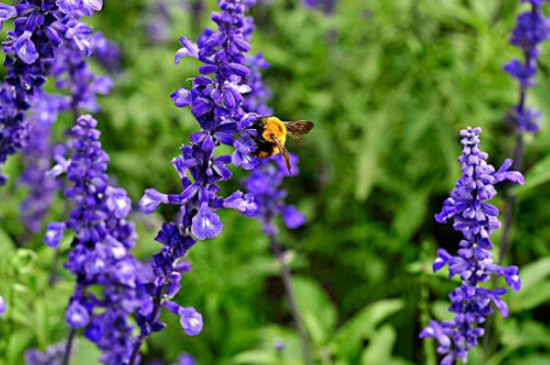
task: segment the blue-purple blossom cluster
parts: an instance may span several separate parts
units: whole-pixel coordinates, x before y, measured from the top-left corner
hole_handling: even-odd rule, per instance
[[[106,94],[113,87],[113,82],[109,76],[105,75],[96,76],[91,70],[88,61],[88,55],[77,47],[75,43],[65,42],[59,49],[51,66],[50,73],[55,80],[55,85],[62,94],[48,94],[42,91],[37,92],[33,106],[30,113],[28,133],[29,140],[33,141],[25,146],[23,152],[25,169],[21,178],[22,184],[28,187],[29,192],[22,205],[22,221],[29,230],[36,233],[41,229],[43,219],[49,208],[52,197],[60,184],[53,177],[46,174],[50,167],[52,156],[64,155],[64,145],[57,145],[52,147],[50,143],[51,127],[60,113],[71,110],[75,119],[79,116],[80,109],[84,109],[90,112],[97,112],[99,107],[96,101],[96,94]],[[99,33],[91,36],[91,47],[95,59],[108,71],[114,71],[117,66],[118,48]]]
[[[516,26],[513,30],[510,40],[510,43],[520,49],[523,54],[523,61],[517,59],[513,59],[505,65],[504,70],[509,73],[512,77],[518,80],[520,88],[520,96],[518,104],[508,113],[506,120],[520,132],[536,132],[539,128],[539,120],[541,116],[540,112],[532,108],[526,107],[526,96],[528,88],[532,87],[536,84],[535,79],[537,71],[537,60],[540,54],[538,46],[550,37],[550,19],[543,14],[542,9],[542,4],[548,0],[521,0],[522,3],[529,3],[532,8],[528,11],[524,12],[518,16]]]
[[[53,152],[50,139],[51,126],[56,120],[59,113],[68,107],[68,102],[66,98],[41,92],[36,95],[38,99],[34,104],[30,114],[28,136],[33,141],[24,147],[23,152],[24,170],[20,179],[21,184],[29,189],[27,195],[21,206],[21,220],[31,232],[38,233],[42,228],[43,220],[49,208],[54,194],[60,186],[56,179],[47,173],[51,168],[52,156]]]
[[[172,20],[171,13],[174,4],[183,9],[185,4],[191,1],[175,0],[176,1],[165,0],[153,0],[146,15],[145,28],[147,37],[150,43],[155,44],[165,44],[170,38],[170,24]]]
[[[262,79],[261,70],[266,69],[270,67],[269,63],[264,59],[262,53],[258,53],[248,58],[248,66],[251,72],[247,80],[247,84],[250,86],[251,90],[245,97],[244,105],[243,106],[246,111],[262,116],[269,116],[273,114],[273,110],[265,104],[271,97],[272,94],[270,89],[265,85]]]
[[[96,128],[97,121],[88,115],[79,118],[68,134],[72,155],[69,161],[59,158],[59,163],[51,172],[57,175],[66,171],[69,184],[65,191],[65,196],[74,202],[74,208],[70,213],[68,221],[49,223],[44,242],[52,247],[58,247],[65,229],[71,229],[74,233],[68,258],[64,266],[76,276],[77,283],[66,312],[66,321],[72,329],[84,329],[85,336],[99,347],[102,351],[101,361],[107,364],[118,365],[127,363],[132,347],[132,327],[128,321],[128,316],[141,306],[140,296],[141,288],[137,272],[137,263],[129,251],[134,245],[136,236],[133,225],[126,218],[131,209],[131,202],[124,190],[109,185],[106,171],[109,157],[102,149],[99,139],[100,133]],[[92,286],[101,288],[101,294],[87,290]]]
[[[238,191],[225,198],[218,195],[219,189],[218,184],[230,178],[232,174],[226,165],[231,164],[252,170],[258,161],[253,155],[255,148],[251,132],[246,129],[252,124],[256,117],[246,113],[243,107],[244,99],[243,95],[251,90],[245,79],[250,75],[245,54],[251,48],[244,36],[246,21],[244,14],[252,3],[238,0],[220,0],[218,4],[221,11],[212,13],[211,18],[218,27],[217,31],[208,29],[201,35],[197,44],[184,37],[179,38],[183,47],[176,53],[175,60],[177,65],[183,57],[194,57],[204,64],[198,69],[201,75],[194,78],[191,90],[182,87],[170,96],[178,107],[188,106],[202,129],[190,137],[190,146],[182,145],[181,154],[171,162],[180,176],[182,194],[163,194],[153,189],[147,189],[139,204],[143,212],[150,214],[161,204],[174,204],[180,206],[180,213],[176,221],[164,224],[155,239],[164,246],[154,257],[153,269],[157,277],[147,288],[155,309],[152,316],[138,316],[143,338],[159,327],[158,316],[161,306],[178,315],[185,332],[191,335],[198,334],[202,328],[202,317],[192,308],[185,308],[163,297],[165,292],[174,295],[179,289],[180,274],[178,265],[187,250],[198,240],[212,239],[222,231],[222,222],[215,211],[226,208],[232,208],[247,214],[253,213],[256,209],[252,196]],[[222,144],[232,146],[235,151],[230,155],[215,156],[214,149]]]
[[[492,303],[504,317],[508,315],[508,307],[500,297],[508,291],[504,288],[492,290],[484,288],[480,284],[488,282],[491,276],[502,276],[509,287],[516,291],[520,289],[521,284],[517,266],[504,267],[494,264],[493,260],[491,234],[500,227],[497,208],[487,202],[497,194],[494,185],[507,180],[514,183],[523,184],[524,180],[521,173],[514,171],[508,171],[512,164],[512,160],[506,160],[498,170],[486,162],[488,155],[479,149],[481,128],[470,128],[461,131],[463,151],[458,160],[461,164],[462,175],[457,182],[449,198],[445,200],[442,211],[434,216],[437,222],[444,223],[454,218],[454,229],[461,232],[464,238],[459,245],[458,255],[454,256],[443,249],[439,249],[433,267],[436,272],[448,264],[449,276],[459,275],[463,283],[450,294],[451,305],[449,310],[456,314],[452,320],[440,322],[432,321],[420,334],[421,338],[432,337],[439,342],[438,352],[443,356],[441,365],[452,365],[459,360],[466,362],[468,351],[478,343],[478,339],[485,333],[482,326],[487,316],[493,313]]]
[[[114,84],[110,76],[106,75],[96,75],[91,69],[88,60],[89,55],[83,52],[73,43],[68,43],[60,48],[52,65],[50,71],[51,75],[55,80],[55,87],[65,94],[69,95],[70,101],[68,109],[72,110],[74,114],[79,114],[80,108],[94,114],[100,110],[96,100],[96,94],[104,95],[110,92]],[[90,39],[90,49],[94,58],[98,60],[101,65],[105,65],[107,72],[115,66],[110,63],[116,62],[112,53],[117,51],[117,47],[103,37],[101,33],[95,33]]]
[[[27,350],[24,355],[25,363],[27,365],[62,365],[66,346],[66,343],[63,341],[50,346],[43,352],[42,352],[35,348]]]
[[[318,9],[322,11],[324,13],[328,15],[333,14],[335,11],[337,3],[337,0],[302,0],[302,2],[306,7]]]
[[[284,178],[297,175],[299,171],[297,166],[298,158],[294,154],[290,154],[291,173],[288,172],[284,160],[279,156],[273,156],[262,160],[247,179],[245,179],[244,184],[248,192],[254,196],[258,209],[254,215],[263,225],[265,234],[273,234],[277,232],[277,226],[273,220],[281,214],[284,223],[287,228],[294,229],[299,227],[305,223],[305,216],[293,206],[285,204],[286,191],[280,188]]]
[[[26,118],[26,112],[31,106],[35,96],[46,80],[51,65],[60,46],[65,43],[73,43],[80,49],[86,52],[90,52],[90,39],[91,29],[80,20],[80,16],[88,16],[102,8],[102,0],[22,0],[16,7],[0,3],[0,27],[7,19],[14,19],[14,29],[7,32],[8,39],[3,44],[3,49],[6,54],[4,65],[7,69],[7,74],[0,88],[0,166],[5,163],[8,157],[24,147],[27,142],[28,124]],[[0,175],[0,185],[6,182],[6,178]]]

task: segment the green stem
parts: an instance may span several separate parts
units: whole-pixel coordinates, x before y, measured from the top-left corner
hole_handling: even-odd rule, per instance
[[[295,325],[297,329],[300,339],[304,360],[307,365],[313,365],[310,346],[307,334],[303,324],[303,319],[299,310],[292,285],[292,275],[284,259],[284,254],[276,236],[274,233],[270,233],[269,238],[271,247],[281,267],[281,275],[291,310]]]

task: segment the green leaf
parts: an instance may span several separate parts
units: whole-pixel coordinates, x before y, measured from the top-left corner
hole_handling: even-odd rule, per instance
[[[510,312],[515,312],[525,310],[529,310],[536,307],[541,304],[546,302],[550,300],[550,280],[548,280],[534,287],[529,290],[520,290],[519,292],[515,292],[510,295],[511,298],[510,303]]]
[[[15,251],[15,244],[7,234],[1,227],[0,230],[0,252],[2,252],[2,256],[7,255]]]
[[[6,353],[7,363],[10,364],[21,364],[22,355],[24,350],[30,346],[32,338],[32,334],[26,330],[18,330],[8,336],[8,340],[7,355]]]
[[[518,292],[514,292],[510,294],[510,309],[512,312],[531,309],[545,302],[550,299],[550,280],[543,280],[550,275],[550,257],[545,257],[529,264],[522,268],[520,272],[522,283],[522,289]]]
[[[540,283],[544,278],[550,275],[550,257],[545,257],[538,260],[523,266],[520,271],[520,275],[522,284],[521,290],[528,290]]]
[[[385,325],[376,332],[367,348],[364,351],[361,357],[361,365],[382,364],[389,364],[392,356],[392,351],[397,337],[394,329],[389,325]]]
[[[525,185],[516,187],[512,190],[514,194],[520,196],[524,195],[531,190],[549,181],[550,181],[550,155],[549,155],[537,162],[525,175]]]
[[[314,343],[321,344],[325,342],[335,326],[337,314],[335,306],[328,298],[318,283],[312,280],[301,277],[297,277],[293,279],[292,284],[299,310],[302,315],[306,327]]]
[[[534,354],[535,355],[530,355],[516,359],[510,361],[505,364],[509,365],[548,365],[550,361],[548,355],[544,355]]]
[[[258,350],[253,350],[238,354],[231,360],[231,364],[240,365],[275,365],[280,364],[280,360],[276,356],[275,354],[271,354],[264,351]]]
[[[76,338],[75,340],[71,358],[70,365],[98,365],[100,364],[99,360],[98,360],[101,354],[95,345],[89,341],[83,338]]]
[[[387,132],[387,126],[388,122],[386,113],[380,113],[372,117],[368,128],[366,128],[359,148],[356,165],[357,176],[356,197],[360,200],[366,200],[370,193],[375,183],[380,172],[380,166],[379,161],[380,155],[387,147],[387,140],[389,136]]]
[[[389,299],[376,302],[364,308],[339,329],[331,341],[331,345],[340,357],[348,357],[354,351],[358,349],[362,340],[371,337],[375,332],[377,326],[386,319],[404,307],[404,302],[400,299]]]

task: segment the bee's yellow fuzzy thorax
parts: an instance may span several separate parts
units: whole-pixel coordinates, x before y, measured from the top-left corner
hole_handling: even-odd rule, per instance
[[[262,137],[266,140],[270,142],[275,142],[271,137],[271,135],[274,135],[280,143],[284,146],[286,142],[287,131],[286,127],[282,121],[276,117],[269,117],[265,119],[265,130],[262,134]]]

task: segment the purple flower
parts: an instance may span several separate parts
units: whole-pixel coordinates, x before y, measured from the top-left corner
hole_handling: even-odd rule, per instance
[[[33,107],[29,122],[29,136],[33,143],[28,144],[23,150],[25,168],[20,179],[21,184],[28,187],[28,195],[21,205],[22,221],[31,232],[37,233],[41,230],[44,217],[48,210],[54,193],[59,189],[60,185],[48,172],[51,167],[52,152],[53,148],[50,143],[50,134],[51,126],[55,121],[59,112],[67,108],[67,101],[65,97],[41,94]]]
[[[521,285],[517,266],[502,267],[493,263],[491,234],[500,227],[497,208],[487,202],[497,194],[494,185],[506,180],[520,184],[525,183],[520,172],[508,171],[512,164],[512,160],[506,160],[498,170],[486,162],[488,155],[479,149],[480,128],[469,128],[461,131],[463,151],[458,160],[461,164],[462,175],[457,182],[449,198],[445,200],[441,212],[435,215],[436,222],[445,223],[451,219],[454,219],[454,229],[461,232],[465,238],[459,243],[458,255],[454,256],[443,249],[439,249],[433,267],[435,272],[447,265],[450,277],[457,275],[462,279],[461,285],[450,294],[451,305],[449,309],[456,316],[451,320],[440,323],[433,320],[420,334],[421,338],[431,337],[436,339],[439,344],[438,351],[443,357],[441,364],[453,364],[459,360],[466,362],[468,351],[478,344],[478,339],[485,334],[481,324],[485,322],[487,316],[493,313],[492,303],[505,318],[508,314],[508,308],[500,297],[507,292],[505,288],[490,290],[483,288],[480,284],[489,281],[492,275],[504,277],[507,285],[517,292]]]
[[[202,3],[201,0],[189,4],[185,1],[181,0],[176,1],[164,0],[154,0],[149,3],[151,4],[144,16],[145,22],[146,35],[150,43],[154,45],[166,43],[170,38],[171,23],[173,22],[172,16],[176,11],[195,6],[195,3]]]
[[[152,268],[155,275],[154,281],[146,284],[153,308],[153,313],[140,313],[138,320],[141,330],[136,349],[147,335],[163,328],[157,317],[161,306],[178,315],[185,333],[196,336],[202,328],[202,316],[192,308],[180,306],[162,297],[165,288],[173,297],[180,288],[179,281],[181,277],[178,263],[195,241],[214,238],[221,233],[223,225],[217,213],[220,209],[231,208],[243,211],[253,211],[256,207],[251,196],[236,192],[226,197],[219,196],[219,184],[232,176],[228,167],[230,163],[252,169],[258,160],[253,155],[255,146],[246,129],[256,117],[247,113],[243,107],[244,101],[243,94],[251,90],[245,82],[250,73],[244,53],[249,49],[244,34],[246,21],[244,15],[248,8],[249,3],[236,0],[220,0],[218,4],[221,11],[212,13],[211,18],[218,27],[218,31],[206,30],[195,43],[184,37],[179,38],[182,47],[175,56],[176,65],[185,57],[198,58],[203,64],[199,69],[200,75],[194,78],[190,89],[182,87],[170,96],[178,107],[189,106],[201,129],[189,138],[190,144],[181,146],[181,154],[171,162],[180,177],[181,194],[164,194],[152,189],[147,189],[139,204],[143,213],[150,214],[161,204],[179,205],[180,213],[174,222],[164,224],[155,239],[163,245],[160,252],[154,255]],[[220,155],[214,152],[221,145],[227,145],[238,151],[238,155]]]
[[[84,327],[89,323],[90,319],[90,314],[87,308],[82,305],[77,301],[72,301],[67,308],[65,317],[67,322],[72,328],[76,329]]]
[[[25,352],[24,357],[26,365],[61,365],[63,360],[64,355],[66,346],[66,344],[64,341],[55,344],[48,347],[44,353],[35,348],[30,349]]]
[[[194,308],[190,307],[181,307],[178,312],[180,319],[180,323],[183,328],[184,332],[190,336],[194,336],[199,334],[202,330],[203,326],[203,322],[202,315],[195,310]]]
[[[84,15],[89,16],[93,14],[93,12],[102,10],[103,2],[102,0],[56,0],[56,4],[63,13],[70,15]]]
[[[193,357],[190,354],[184,353],[182,354],[181,354],[179,358],[173,365],[195,365],[195,361]]]
[[[44,242],[47,246],[54,248],[58,247],[60,242],[63,237],[64,230],[66,229],[66,224],[62,222],[52,222],[47,225],[47,230],[45,235]]]
[[[109,157],[102,149],[99,141],[100,133],[95,129],[98,122],[88,115],[79,118],[68,134],[71,139],[72,154],[66,171],[69,185],[65,190],[65,196],[75,204],[67,222],[49,224],[45,240],[47,244],[54,245],[59,242],[63,229],[72,229],[74,236],[68,258],[64,266],[77,277],[77,284],[66,313],[67,322],[73,328],[84,328],[84,335],[102,350],[101,362],[112,365],[123,364],[128,361],[133,344],[132,337],[133,328],[127,318],[139,308],[146,308],[146,304],[142,305],[144,296],[136,262],[130,251],[134,244],[136,236],[133,225],[125,219],[132,206],[124,190],[109,185],[106,172]],[[94,287],[93,293],[87,289]],[[101,290],[101,300],[97,295]]]
[[[8,157],[20,150],[27,144],[29,128],[26,113],[39,93],[48,75],[53,62],[62,44],[73,44],[85,50],[90,50],[90,39],[91,29],[80,20],[80,15],[91,15],[93,11],[100,8],[101,1],[95,0],[60,0],[56,2],[49,0],[45,2],[33,0],[22,0],[14,8],[0,3],[0,24],[7,19],[14,18],[14,29],[7,31],[7,40],[3,42],[3,49],[6,54],[5,64],[7,73],[3,83],[0,87],[0,167],[4,164]],[[80,4],[82,9],[76,12],[67,10]],[[6,178],[0,175],[0,186],[5,182]]]
[[[54,76],[57,88],[71,96],[51,95],[38,90],[35,96],[35,101],[30,114],[28,135],[32,141],[23,150],[25,169],[20,180],[23,185],[28,187],[29,193],[22,205],[22,219],[26,226],[33,232],[38,232],[42,226],[42,219],[48,210],[53,193],[59,188],[59,183],[53,178],[66,171],[69,163],[60,160],[64,146],[60,145],[52,147],[50,143],[50,130],[59,113],[70,110],[75,113],[81,108],[96,112],[99,108],[96,101],[96,94],[106,94],[112,87],[113,83],[109,76],[96,76],[89,67],[86,54],[74,44],[69,42],[64,42],[62,47],[58,50],[55,60],[51,66],[50,73]],[[109,42],[95,34],[93,38],[93,46],[94,50],[99,48],[95,45]],[[49,173],[53,149],[59,164],[54,170]],[[116,200],[118,204],[127,203],[118,209],[130,210],[130,203],[123,200]],[[126,216],[128,212],[122,212],[121,215]],[[115,199],[109,201],[115,204]],[[55,244],[48,239],[49,244]]]
[[[328,15],[333,14],[335,11],[337,0],[302,0],[302,3],[307,7],[321,10],[324,13]]]
[[[3,22],[9,19],[13,18],[17,16],[17,12],[15,8],[15,7],[7,5],[8,4],[0,4],[0,29],[2,28],[3,24]]]
[[[119,46],[115,43],[105,38],[101,32],[97,32],[92,35],[91,39],[93,51],[92,52],[92,57],[108,72],[112,74],[116,73],[120,71],[121,65],[121,52]]]
[[[254,112],[262,116],[268,116],[273,114],[273,110],[266,105],[267,101],[271,98],[271,90],[265,86],[262,80],[261,70],[269,68],[269,64],[264,60],[262,54],[258,53],[248,59],[248,63],[251,73],[247,80],[248,85],[251,87],[251,92],[245,96],[245,101],[244,108],[250,112]]]
[[[520,86],[520,95],[518,104],[511,110],[505,120],[520,132],[534,132],[538,131],[539,127],[538,121],[541,113],[525,107],[525,101],[528,88],[535,86],[535,80],[537,69],[537,60],[539,56],[539,45],[545,41],[550,37],[550,19],[544,16],[541,8],[543,4],[544,0],[521,0],[521,2],[527,2],[531,4],[531,10],[523,13],[518,16],[516,25],[510,38],[510,43],[519,48],[522,52],[524,57],[523,61],[517,59],[513,59],[504,66],[504,70],[519,82]]]
[[[280,187],[285,177],[294,176],[299,173],[297,165],[298,161],[298,157],[290,153],[291,173],[289,173],[284,162],[280,156],[273,156],[269,158],[261,160],[260,164],[254,169],[249,177],[243,181],[247,190],[254,198],[258,207],[257,211],[253,215],[263,223],[264,227],[264,232],[268,234],[277,232],[272,220],[281,214],[283,222],[287,228],[294,229],[299,227],[305,223],[305,217],[294,207],[285,204],[286,191],[281,189]]]
[[[6,312],[7,308],[7,306],[5,300],[1,295],[0,297],[0,316],[1,316]]]
[[[195,43],[184,37],[179,37],[179,41],[182,46],[182,48],[177,51],[174,60],[175,65],[179,64],[181,59],[185,57],[189,57],[198,58],[199,54],[199,49],[197,45]]]
[[[197,214],[192,218],[192,222],[191,231],[197,238],[201,240],[210,239],[216,237],[221,231],[223,226],[220,219],[218,215],[212,211],[206,202],[201,205]]]
[[[94,113],[99,111],[99,106],[96,99],[97,94],[103,95],[109,93],[113,86],[113,81],[109,76],[103,75],[96,75],[90,68],[86,51],[81,49],[74,43],[68,43],[60,49],[52,66],[50,71],[55,80],[55,86],[59,89],[68,92],[71,96],[70,109],[75,110],[83,109]],[[91,40],[90,48],[93,53],[98,47],[97,45],[107,41],[96,34]]]

